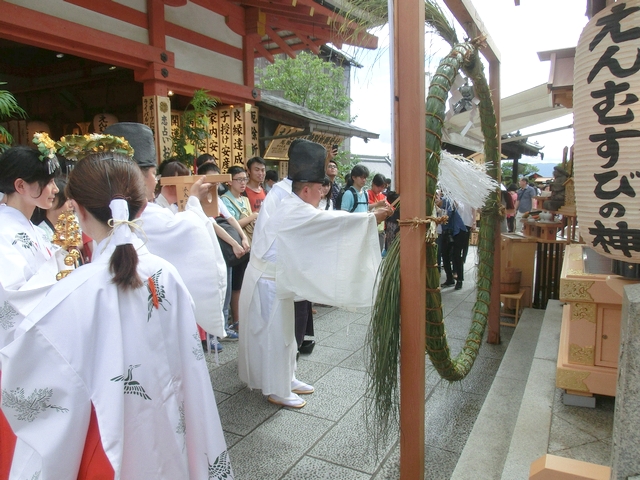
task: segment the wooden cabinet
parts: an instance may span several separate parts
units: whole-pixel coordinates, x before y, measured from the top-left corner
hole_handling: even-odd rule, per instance
[[[620,329],[622,294],[622,285],[638,281],[625,279],[616,275],[590,274],[585,272],[583,257],[583,245],[574,244],[566,247],[560,283],[560,299],[568,304],[564,306],[556,376],[556,387],[564,389],[571,393],[584,395],[599,394],[615,396],[620,339]]]

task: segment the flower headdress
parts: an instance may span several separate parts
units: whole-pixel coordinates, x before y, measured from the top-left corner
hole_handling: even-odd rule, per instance
[[[40,153],[39,158],[47,167],[48,172],[51,176],[59,167],[59,163],[56,154],[56,143],[51,139],[47,133],[43,132],[39,132],[34,134],[32,141],[37,147]]]
[[[111,152],[133,157],[134,151],[128,142],[124,138],[106,134],[94,134],[83,135],[67,135],[62,137],[56,144],[58,153],[63,156],[72,161],[78,161],[91,154],[105,152]]]

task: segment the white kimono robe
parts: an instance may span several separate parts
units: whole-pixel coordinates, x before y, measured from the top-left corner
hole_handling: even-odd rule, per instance
[[[381,259],[375,217],[366,213],[356,214],[338,211],[320,211],[291,193],[261,226],[259,245],[269,245],[269,249],[260,256],[253,247],[244,279],[240,299],[240,332],[238,362],[239,376],[251,388],[260,388],[265,395],[274,394],[283,397],[291,396],[291,382],[294,374],[296,349],[294,315],[294,297],[304,298],[310,301],[346,308],[366,307],[372,304],[376,274]]]
[[[170,209],[149,203],[141,216],[144,234],[140,233],[139,237],[145,241],[150,252],[168,261],[175,266],[192,296],[195,304],[196,321],[206,332],[219,337],[226,337],[223,312],[224,301],[227,285],[227,268],[216,236],[210,221],[204,213],[198,200],[194,197],[189,197],[186,211],[173,214]]]
[[[2,399],[2,410],[22,445],[13,460],[10,479],[71,480],[77,476],[90,417],[91,405],[95,408],[103,448],[114,470],[116,479],[194,479],[227,479],[233,477],[214,397],[194,317],[192,300],[174,267],[164,260],[152,254],[138,240],[139,274],[145,283],[140,289],[124,291],[112,284],[108,264],[113,248],[108,248],[89,264],[81,267],[53,287],[47,296],[22,323],[13,342],[0,350]]]
[[[0,348],[13,341],[13,332],[23,319],[38,303],[44,297],[51,286],[56,283],[56,274],[59,272],[54,252],[60,248],[52,245],[46,238],[44,231],[31,223],[20,211],[3,204],[0,207]]]

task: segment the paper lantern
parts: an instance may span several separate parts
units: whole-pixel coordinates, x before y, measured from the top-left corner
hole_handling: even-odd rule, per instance
[[[106,128],[111,125],[118,123],[118,119],[115,115],[108,113],[99,113],[94,116],[93,121],[93,128],[95,133],[103,133]]]
[[[636,263],[640,262],[640,163],[637,156],[640,151],[640,36],[640,0],[614,3],[593,17],[583,31],[576,49],[574,75],[574,176],[576,203],[581,235],[588,245],[607,257]]]
[[[27,122],[27,132],[29,143],[33,137],[34,133],[42,133],[40,132],[46,133],[50,136],[50,128],[48,124],[42,121],[35,120]]]

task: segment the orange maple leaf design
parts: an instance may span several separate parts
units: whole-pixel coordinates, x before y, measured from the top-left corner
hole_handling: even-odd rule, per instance
[[[152,277],[148,277],[148,284],[149,288],[152,298],[153,304],[156,309],[159,309],[159,301],[156,288],[155,283]]]

